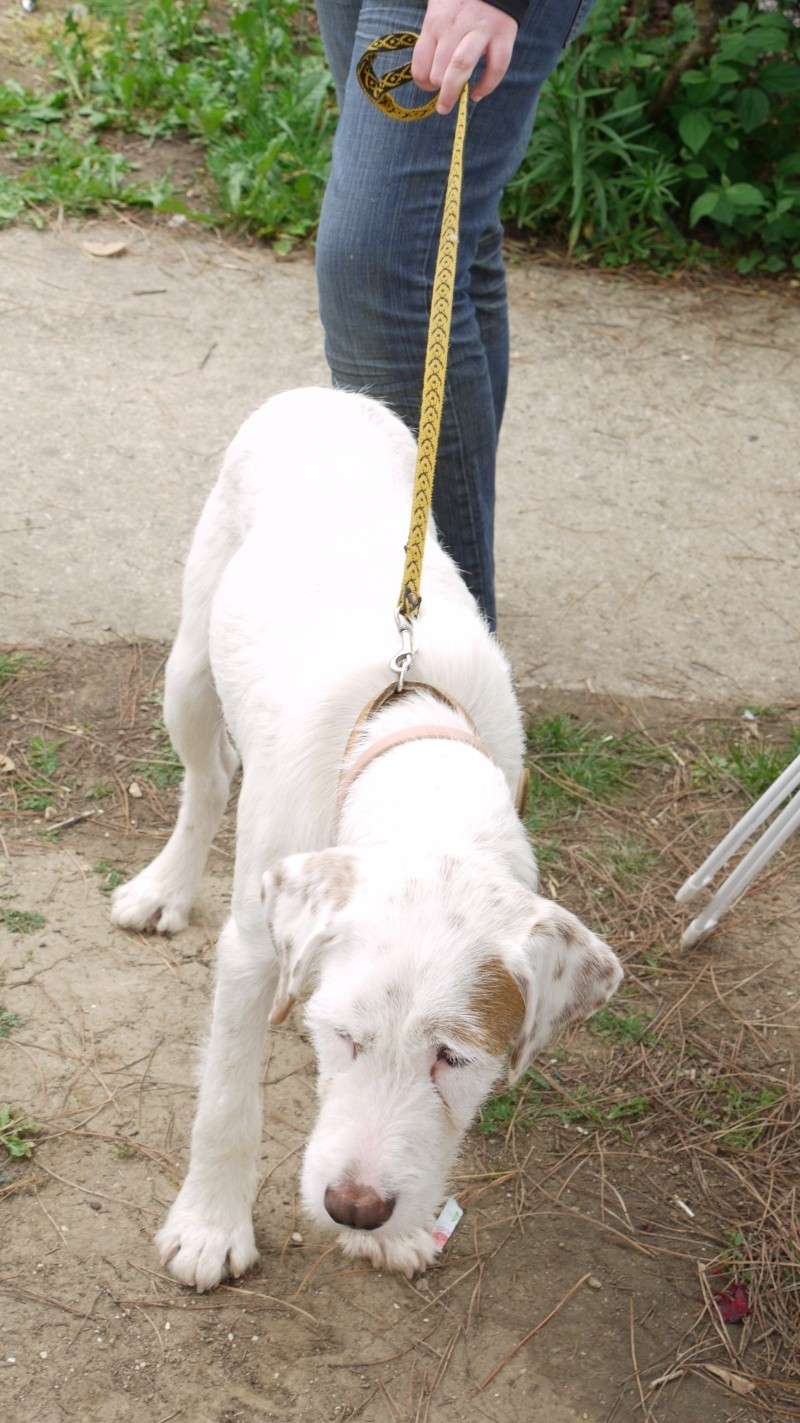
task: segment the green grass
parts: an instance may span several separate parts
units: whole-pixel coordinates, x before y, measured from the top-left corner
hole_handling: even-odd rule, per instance
[[[154,747],[152,755],[138,763],[134,773],[137,778],[160,790],[174,788],[180,784],[184,775],[183,767],[173,748],[163,720],[159,719],[153,725],[153,735]]]
[[[15,679],[32,661],[29,655],[22,653],[0,653],[0,686]]]
[[[68,214],[93,211],[106,202],[182,212],[208,221],[231,220],[286,248],[316,227],[328,165],[334,122],[332,85],[317,36],[309,29],[306,11],[291,0],[251,0],[229,14],[223,29],[211,22],[204,0],[148,0],[133,6],[126,0],[93,0],[87,20],[66,16],[63,34],[52,46],[49,89],[37,95],[14,84],[0,86],[0,129],[19,168],[12,177],[0,178],[0,222],[55,205]],[[196,142],[211,197],[201,213],[176,195],[169,176],[142,180],[130,160],[114,148],[117,134],[137,134],[149,143],[176,136]]]
[[[767,1128],[770,1110],[786,1096],[782,1090],[767,1087],[756,1090],[741,1085],[731,1079],[723,1078],[712,1085],[702,1108],[702,1122],[715,1133],[719,1149],[731,1152],[745,1152],[757,1145]]]
[[[104,894],[109,895],[128,878],[127,872],[111,864],[105,860],[101,860],[94,865],[94,870],[101,878],[100,891]]]
[[[659,760],[659,754],[652,747],[629,734],[621,735],[601,731],[568,715],[558,715],[529,724],[527,735],[528,754],[531,776],[527,813],[532,828],[586,802],[607,800],[634,786],[637,772]]]
[[[654,869],[658,861],[658,853],[649,845],[632,837],[628,837],[610,846],[608,854],[608,862],[617,881],[623,885],[634,885],[648,876]]]
[[[14,1029],[21,1025],[22,1019],[15,1013],[0,1006],[0,1038],[7,1038]]]
[[[17,781],[20,809],[42,813],[54,804],[59,796],[61,788],[53,779],[60,769],[60,749],[64,742],[48,740],[40,736],[35,736],[30,739],[28,747],[28,758],[32,771],[30,776],[19,777]]]
[[[552,1119],[565,1127],[580,1127],[615,1133],[627,1142],[631,1140],[631,1127],[646,1118],[652,1110],[649,1098],[637,1093],[612,1102],[598,1097],[587,1087],[579,1084],[567,1094],[557,1093],[536,1069],[531,1068],[516,1086],[489,1099],[481,1108],[477,1129],[488,1135],[506,1131],[512,1120],[524,1130]]]
[[[649,1032],[650,1018],[635,1012],[624,1013],[618,1008],[608,1006],[600,1009],[589,1019],[588,1026],[591,1032],[597,1036],[619,1045],[645,1043],[649,1041]]]
[[[86,792],[86,798],[90,800],[101,800],[109,798],[113,795],[113,788],[109,783],[102,781],[98,781]]]
[[[710,788],[724,784],[734,784],[754,800],[758,799],[782,772],[800,753],[800,726],[792,730],[786,745],[776,746],[754,735],[730,741],[724,750],[704,753],[692,769],[692,779],[697,786]]]
[[[33,1139],[39,1130],[38,1125],[8,1104],[0,1104],[0,1148],[4,1149],[8,1156],[15,1160],[26,1159],[32,1155],[35,1143]]]
[[[0,908],[0,921],[10,933],[21,935],[37,932],[45,927],[46,923],[45,917],[37,912]]]

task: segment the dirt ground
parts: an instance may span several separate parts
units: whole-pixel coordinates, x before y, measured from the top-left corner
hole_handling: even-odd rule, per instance
[[[733,1154],[725,1127],[698,1156],[685,1133],[685,1121],[701,1121],[691,1104],[674,1131],[668,1113],[720,1049],[742,1081],[779,1083],[782,1112],[797,1113],[792,1071],[796,1023],[800,855],[787,855],[706,946],[682,956],[672,893],[698,850],[741,810],[742,797],[703,798],[676,759],[653,762],[619,801],[565,821],[563,860],[543,863],[545,886],[607,934],[629,961],[628,1008],[645,1006],[664,1029],[654,1050],[612,1044],[582,1028],[543,1066],[554,1103],[574,1103],[589,1083],[605,1116],[553,1110],[528,1121],[522,1097],[502,1130],[473,1130],[454,1185],[466,1215],[434,1271],[411,1282],[348,1265],[297,1215],[298,1160],[315,1106],[312,1054],[299,1016],[275,1034],[268,1051],[261,1188],[255,1213],[262,1265],[241,1283],[198,1298],[175,1285],[160,1268],[151,1240],[186,1166],[197,1054],[209,1013],[215,936],[226,912],[232,847],[230,815],[219,838],[191,928],[171,941],[111,929],[107,892],[115,877],[138,869],[162,843],[175,802],[175,771],[158,726],[157,694],[165,649],[157,644],[60,644],[32,652],[24,670],[1,687],[4,837],[0,842],[0,1009],[15,1017],[0,1040],[0,1097],[40,1125],[30,1160],[0,1162],[0,1396],[4,1416],[44,1423],[66,1420],[243,1423],[256,1419],[431,1423],[441,1420],[735,1423],[794,1417],[792,1352],[775,1355],[784,1386],[772,1409],[768,1385],[758,1386],[775,1324],[713,1324],[702,1294],[737,1232],[748,1233],[750,1157]],[[643,725],[653,746],[685,744],[701,725],[701,713],[615,707],[587,699],[574,709],[612,727]],[[635,827],[659,851],[646,882],[605,879],[592,857],[613,818],[615,829]],[[664,1111],[618,1125],[645,1071],[662,1082]],[[538,1335],[511,1356],[517,1343],[581,1282]],[[786,1114],[763,1138],[787,1139]],[[706,723],[718,734],[726,719],[718,713]],[[762,1276],[749,1273],[754,1298]]]

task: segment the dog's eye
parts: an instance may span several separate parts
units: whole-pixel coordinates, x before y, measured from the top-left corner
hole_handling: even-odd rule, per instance
[[[457,1056],[451,1049],[444,1045],[440,1045],[437,1050],[437,1062],[444,1062],[455,1069],[466,1065],[466,1060]]]
[[[336,1030],[338,1038],[350,1048],[354,1060],[359,1055],[362,1050],[362,1045],[354,1041],[350,1035],[343,1030]]]

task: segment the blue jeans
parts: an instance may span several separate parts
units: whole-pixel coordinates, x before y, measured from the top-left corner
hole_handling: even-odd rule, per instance
[[[363,391],[389,404],[416,433],[431,289],[443,195],[452,141],[454,114],[409,124],[392,121],[367,101],[356,81],[353,65],[371,39],[395,30],[420,30],[425,11],[423,0],[316,0],[320,26],[339,98],[340,116],[317,242],[317,277],[328,364],[335,386]],[[508,371],[508,318],[499,206],[503,188],[518,168],[529,144],[540,88],[590,11],[593,0],[533,0],[520,27],[509,71],[494,93],[470,108],[451,348],[434,496],[434,517],[440,537],[493,628],[495,624],[493,535],[496,449],[506,396]],[[400,103],[418,103],[429,97],[412,85],[395,92]],[[403,54],[375,64],[379,72],[411,57]],[[398,531],[398,569],[402,565],[402,531]]]

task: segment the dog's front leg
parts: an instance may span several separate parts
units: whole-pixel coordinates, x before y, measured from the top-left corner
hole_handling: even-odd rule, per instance
[[[276,966],[270,949],[252,946],[230,919],[221,933],[212,1025],[193,1130],[188,1174],[156,1241],[163,1262],[177,1279],[202,1291],[212,1288],[226,1275],[239,1276],[258,1260],[252,1221],[261,1130],[261,1101],[260,1082],[267,1017],[275,988]]]

